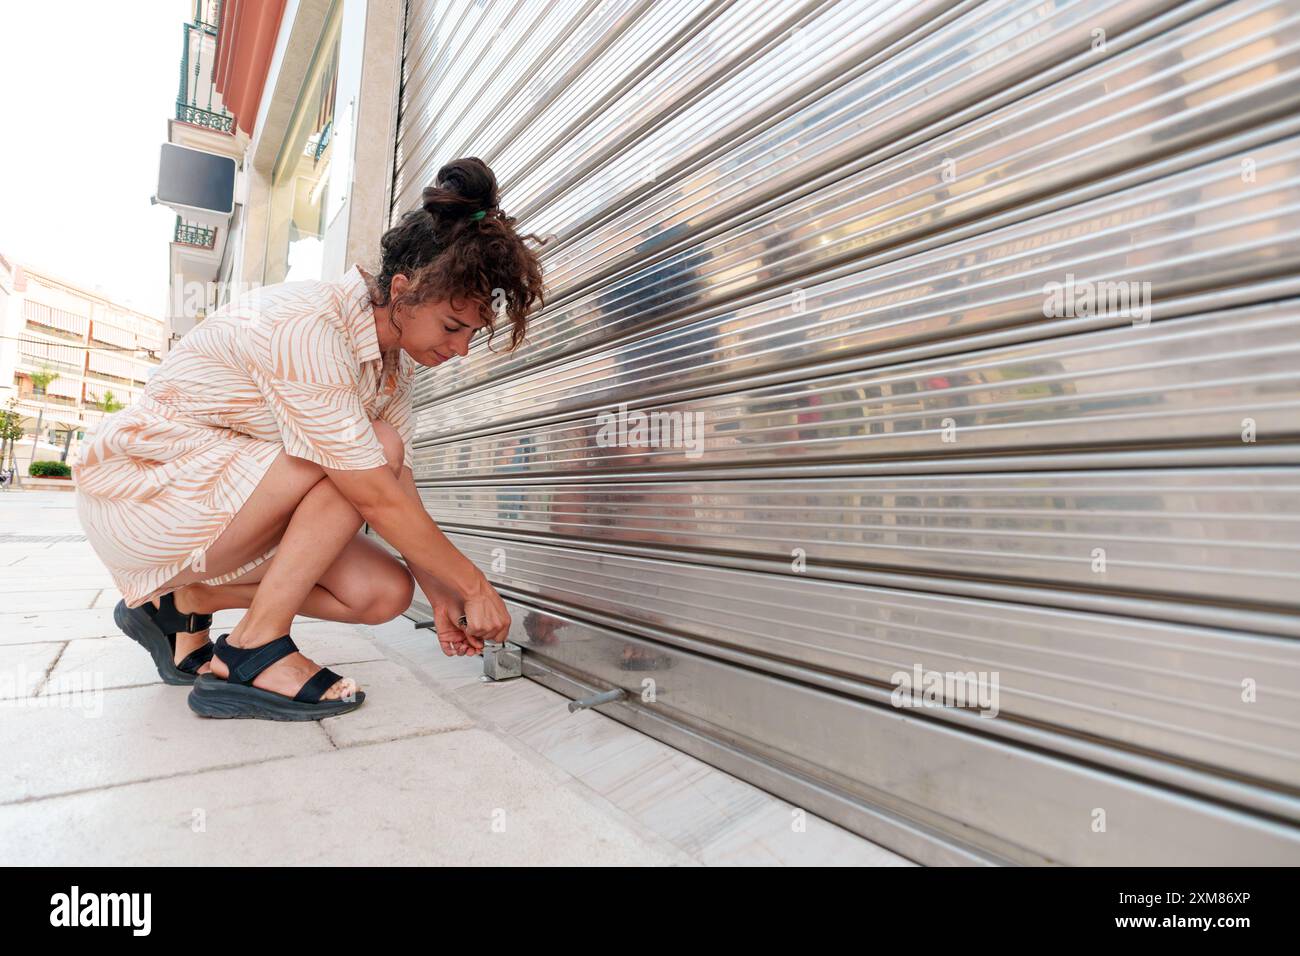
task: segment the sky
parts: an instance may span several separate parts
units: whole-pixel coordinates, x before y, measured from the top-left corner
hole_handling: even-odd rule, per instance
[[[174,109],[179,78],[183,23],[192,13],[192,0],[131,0],[123,3],[83,0],[0,0],[0,252],[10,261],[37,267],[162,319],[168,292],[168,247],[176,213],[149,202],[156,189],[160,146],[167,136],[166,120]]]

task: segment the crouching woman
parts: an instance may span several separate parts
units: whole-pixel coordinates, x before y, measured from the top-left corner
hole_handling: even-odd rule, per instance
[[[289,633],[294,615],[357,623],[382,623],[406,610],[417,582],[434,609],[438,638],[447,655],[478,654],[485,641],[504,641],[511,622],[504,603],[487,579],[440,531],[421,503],[412,472],[412,382],[417,366],[435,367],[465,355],[476,333],[488,338],[508,324],[512,349],[522,343],[528,316],[542,302],[543,286],[537,256],[498,207],[496,178],[483,162],[469,157],[444,166],[421,204],[381,238],[381,269],[376,276],[354,267],[338,282],[292,282],[264,287],[211,314],[172,349],[135,405],[107,419],[83,447],[74,468],[79,516],[90,542],[124,595],[114,614],[119,627],[151,653],[163,681],[193,685],[188,704],[200,716],[311,720],[355,710],[366,696],[354,683],[300,654]],[[213,611],[246,607],[240,623],[213,643],[207,637]],[[405,558],[405,566],[359,530],[367,523]]]

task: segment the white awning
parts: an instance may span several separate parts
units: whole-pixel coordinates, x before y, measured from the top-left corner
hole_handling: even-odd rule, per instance
[[[91,351],[89,357],[89,371],[122,378],[142,381],[146,380],[147,370],[145,366],[121,355]]]
[[[77,399],[81,397],[82,383],[81,379],[68,378],[60,376],[49,383],[46,388],[46,392],[50,395]]]
[[[24,338],[20,341],[19,348],[22,355],[27,358],[37,361],[53,361],[73,365],[80,368],[82,364],[83,348],[77,346]]]
[[[139,344],[136,333],[98,320],[94,324],[92,330],[92,338],[99,341],[124,348],[135,348]]]
[[[88,317],[33,301],[29,299],[25,301],[24,318],[28,321],[78,335],[85,336],[89,321]]]

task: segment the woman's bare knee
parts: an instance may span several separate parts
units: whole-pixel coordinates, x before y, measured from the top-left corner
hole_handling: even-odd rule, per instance
[[[399,562],[393,561],[390,571],[382,575],[377,575],[372,579],[367,603],[360,611],[361,623],[373,625],[383,624],[399,616],[409,608],[414,594],[414,581],[409,572]]]

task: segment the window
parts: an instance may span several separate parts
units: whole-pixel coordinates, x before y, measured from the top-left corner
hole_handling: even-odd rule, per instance
[[[323,245],[333,149],[339,56],[340,4],[335,4],[329,15],[272,174],[266,263],[263,279],[265,283],[321,278]]]

